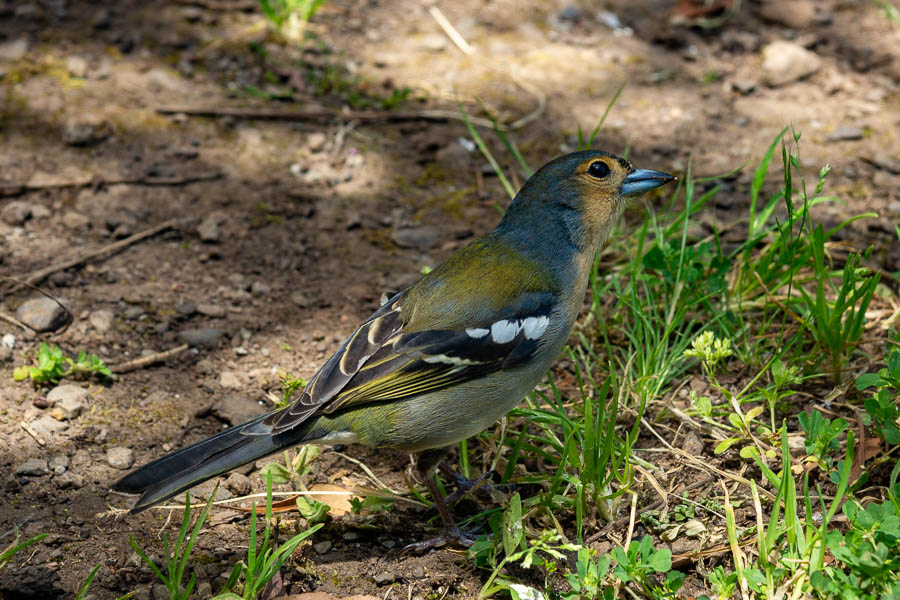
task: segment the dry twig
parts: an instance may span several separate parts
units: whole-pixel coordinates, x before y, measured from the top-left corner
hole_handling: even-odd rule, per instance
[[[124,373],[143,368],[159,362],[162,362],[183,352],[189,348],[189,344],[184,344],[171,349],[160,352],[115,365],[110,366],[110,370],[115,373]]]
[[[120,177],[107,179],[99,175],[72,181],[53,182],[32,184],[28,183],[0,182],[0,197],[7,197],[16,196],[35,191],[54,189],[81,188],[90,187],[101,187],[107,185],[134,185],[157,186],[174,186],[217,179],[223,176],[221,172],[208,172],[194,175],[170,177]]]
[[[172,219],[151,228],[73,259],[61,262],[44,268],[27,275],[15,277],[20,281],[3,293],[4,296],[13,293],[24,287],[35,285],[54,273],[80,265],[101,256],[114,254],[133,244],[158,234],[173,227],[179,220]]]

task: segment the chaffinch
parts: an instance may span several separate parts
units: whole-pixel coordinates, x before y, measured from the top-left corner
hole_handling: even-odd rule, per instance
[[[452,538],[461,538],[431,476],[445,448],[484,430],[512,409],[543,377],[562,350],[582,305],[594,257],[625,206],[625,196],[649,190],[675,179],[666,173],[634,168],[628,161],[598,150],[567,154],[545,165],[524,184],[495,230],[453,254],[447,261],[386,302],[348,337],[288,407],[265,414],[145,465],[116,482],[115,490],[142,494],[131,512],[140,512],[214,476],[296,444],[356,443],[420,454],[417,464]]]

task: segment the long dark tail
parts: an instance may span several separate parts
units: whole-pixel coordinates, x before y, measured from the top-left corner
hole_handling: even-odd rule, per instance
[[[237,467],[262,458],[295,443],[294,439],[303,435],[285,435],[273,436],[270,427],[262,423],[271,412],[241,425],[233,427],[195,444],[172,453],[141,467],[119,480],[112,488],[119,492],[142,494],[130,512],[138,513],[200,483]]]

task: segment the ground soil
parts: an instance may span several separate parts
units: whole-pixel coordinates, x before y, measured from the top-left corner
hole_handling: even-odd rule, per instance
[[[90,593],[96,598],[151,597],[154,577],[127,544],[132,535],[152,554],[160,555],[169,510],[123,515],[131,500],[109,490],[124,471],[109,465],[108,449],[128,448],[138,465],[266,408],[265,390],[277,391],[278,370],[309,378],[360,320],[377,308],[382,293],[400,288],[496,223],[507,197],[479,154],[457,141],[471,137],[461,121],[269,120],[159,113],[158,106],[255,107],[278,110],[355,106],[367,111],[405,87],[412,91],[398,111],[455,110],[457,98],[477,115],[476,96],[506,124],[539,111],[511,135],[532,166],[577,147],[576,131],[593,129],[619,85],[627,84],[598,137],[596,146],[628,155],[638,166],[703,176],[731,174],[703,219],[728,223],[745,213],[753,165],[782,127],[801,129],[801,168],[810,178],[826,162],[832,169],[827,192],[845,200],[820,212],[831,224],[868,210],[880,215],[852,224],[844,237],[855,249],[874,244],[876,267],[900,271],[900,248],[892,227],[900,221],[900,172],[891,171],[900,150],[900,28],[873,2],[838,1],[783,3],[779,12],[754,1],[736,3],[739,12],[720,24],[680,18],[685,3],[643,0],[575,3],[501,0],[440,3],[440,8],[475,50],[468,56],[449,40],[426,9],[432,2],[332,0],[315,16],[304,52],[276,40],[252,2],[203,1],[117,2],[1,0],[0,41],[8,59],[0,62],[0,181],[49,187],[0,199],[0,209],[14,201],[26,203],[32,218],[0,222],[0,272],[21,277],[175,218],[174,226],[109,257],[92,260],[45,278],[40,287],[68,304],[75,320],[63,333],[35,335],[0,321],[17,340],[0,379],[0,533],[20,524],[23,535],[50,534],[43,542],[20,554],[0,577],[0,596],[15,598],[69,597],[95,564],[102,564]],[[435,514],[398,503],[389,513],[335,519],[299,550],[283,572],[286,591],[422,598],[474,597],[488,574],[448,550],[408,557],[397,550],[434,532]],[[22,427],[47,415],[46,389],[12,381],[12,367],[29,362],[40,339],[69,351],[93,351],[110,364],[177,347],[179,331],[209,327],[224,332],[212,347],[193,348],[161,364],[124,374],[112,383],[81,383],[90,393],[86,408],[65,430],[33,436]],[[349,446],[324,450],[306,483],[376,486],[342,451],[362,462],[394,490],[406,490],[407,456]],[[202,590],[216,589],[247,547],[247,516],[217,507],[195,550]],[[820,59],[816,72],[774,88],[764,83],[762,48],[779,39],[811,50]],[[104,185],[115,178],[189,178],[212,173],[217,178],[179,185]],[[30,459],[58,457],[51,473],[26,475],[19,468]],[[24,289],[3,297],[2,312],[11,315],[34,292]],[[256,492],[263,488],[253,466],[243,470]],[[624,218],[635,223],[646,206],[639,202]],[[492,139],[504,167],[513,162]],[[52,186],[94,179],[85,187]],[[241,491],[233,480],[224,492]]]

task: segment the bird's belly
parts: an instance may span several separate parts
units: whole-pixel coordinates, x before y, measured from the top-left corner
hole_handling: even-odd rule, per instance
[[[417,452],[427,449],[449,446],[474,435],[489,427],[516,406],[544,375],[544,370],[533,374],[512,371],[459,385],[447,390],[396,403],[396,413],[389,416],[390,426],[381,440],[373,440],[375,445],[393,447],[406,452]]]

